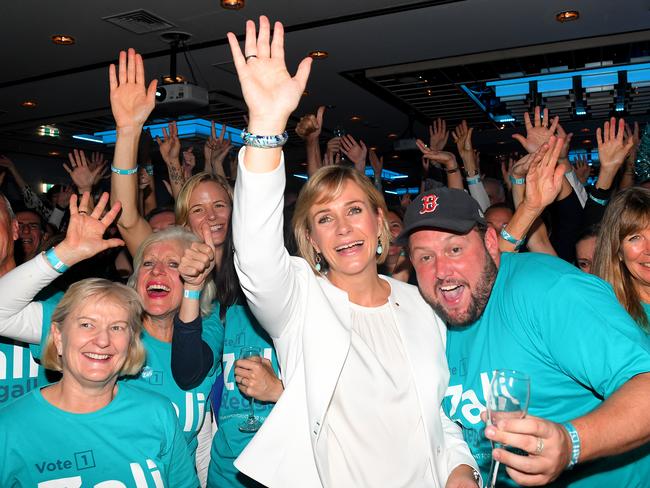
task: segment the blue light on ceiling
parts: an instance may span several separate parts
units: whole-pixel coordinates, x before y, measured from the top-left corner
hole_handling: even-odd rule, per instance
[[[495,115],[490,114],[491,118],[496,122],[501,123],[511,123],[516,121],[515,117],[509,114]]]
[[[625,110],[625,103],[623,102],[617,102],[615,106],[615,111],[617,112],[621,112]]]
[[[537,90],[541,93],[557,92],[571,90],[573,86],[573,81],[571,77],[563,78],[547,80],[542,80],[538,81]]]
[[[404,179],[408,178],[408,175],[404,174],[394,171],[383,169],[381,174],[381,178],[385,180],[391,181],[400,179]],[[374,170],[369,166],[365,168],[365,173],[367,177],[374,178]],[[307,180],[309,175],[302,173],[297,173],[292,175],[298,178]]]
[[[579,106],[580,107],[576,107],[576,115],[580,116],[584,116],[587,115],[587,112],[585,107]]]
[[[415,194],[415,195],[419,194],[420,190],[418,187],[410,187],[408,188],[399,188],[392,190],[385,190],[384,192],[388,194],[397,195],[403,195],[407,193],[410,194]]]
[[[179,138],[206,137],[211,137],[211,121],[203,119],[189,119],[185,120],[178,120],[177,125]],[[100,142],[104,144],[114,144],[116,140],[116,131],[114,130],[96,132],[93,134],[84,134],[74,135],[72,138],[94,142]],[[226,131],[229,139],[234,146],[240,146],[244,144],[241,135],[241,130],[230,126],[226,126]],[[149,129],[152,137],[162,137],[163,133],[162,129],[168,127],[168,123],[159,123],[147,125],[143,129]],[[222,128],[222,124],[215,123],[216,134],[220,134]]]
[[[618,82],[618,70],[606,73],[600,73],[589,75],[582,75],[582,85],[585,89],[597,87],[610,86],[616,85]]]

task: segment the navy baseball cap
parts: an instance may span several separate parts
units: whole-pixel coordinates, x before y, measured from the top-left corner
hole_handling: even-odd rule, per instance
[[[462,234],[466,234],[477,224],[487,225],[479,205],[473,197],[463,190],[441,187],[421,193],[407,208],[403,223],[404,227],[396,242],[401,245],[406,245],[410,234],[417,229],[429,228]]]

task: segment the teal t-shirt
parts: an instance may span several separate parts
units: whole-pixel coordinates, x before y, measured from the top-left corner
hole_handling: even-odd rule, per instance
[[[517,370],[528,374],[532,380],[528,414],[557,422],[569,421],[593,410],[634,375],[650,371],[650,340],[619,304],[609,284],[592,275],[586,274],[558,258],[534,253],[518,254],[504,253],[490,299],[481,318],[470,326],[449,328],[447,336],[447,355],[450,373],[450,383],[442,405],[449,418],[462,425],[464,436],[486,480],[491,460],[491,444],[484,436],[485,426],[479,415],[484,409],[493,371],[497,369]],[[553,485],[592,488],[598,486],[646,487],[650,478],[650,459],[641,448],[628,454],[580,465],[562,475]],[[499,486],[516,486],[501,468]]]
[[[264,357],[271,361],[275,373],[279,376],[278,360],[270,337],[259,324],[247,306],[235,305],[228,308],[225,319],[225,328],[218,320],[218,304],[215,311],[204,323],[204,326],[216,320],[225,332],[221,343],[206,341],[215,354],[222,353],[223,361],[224,385],[217,422],[218,429],[213,440],[208,476],[208,487],[242,487],[261,486],[238,472],[233,463],[255,434],[241,432],[238,427],[248,417],[250,410],[250,400],[241,394],[236,384],[234,376],[234,363],[239,357],[241,349],[246,346],[257,346],[262,349]],[[254,402],[254,414],[262,421],[268,416],[275,403]]]
[[[197,436],[210,409],[209,394],[216,377],[221,372],[221,363],[215,356],[214,365],[208,375],[198,387],[187,391],[181,389],[174,380],[171,370],[171,344],[160,341],[150,335],[147,331],[143,329],[142,339],[146,352],[146,361],[140,374],[134,377],[121,378],[120,382],[127,382],[137,388],[159,394],[170,400],[178,416],[179,421],[186,438],[190,453],[194,457],[198,443]],[[203,330],[203,336],[204,340],[213,342],[222,340],[223,328],[220,324],[208,321]],[[40,357],[40,350],[45,344],[49,330],[51,319],[51,314],[55,307],[46,309],[44,304],[43,313],[43,329],[41,341],[41,346],[31,347],[36,357]]]
[[[118,391],[109,405],[93,413],[77,414],[61,410],[44,399],[39,388],[0,410],[0,487],[69,487],[114,486],[140,488],[184,487],[195,488],[199,485],[193,463],[176,417],[167,400],[161,396],[143,391],[124,383],[118,383]]]
[[[39,387],[45,386],[58,378],[54,372],[46,371],[39,363],[35,361],[30,349],[30,345],[6,338],[0,337],[0,407],[1,407]],[[59,292],[42,302],[44,312],[51,316],[52,312],[60,300],[63,294]]]

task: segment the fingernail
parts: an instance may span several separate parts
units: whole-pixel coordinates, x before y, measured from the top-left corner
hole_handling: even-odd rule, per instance
[[[496,431],[496,429],[492,426],[488,426],[485,430],[485,434],[487,437],[491,437],[495,435]]]

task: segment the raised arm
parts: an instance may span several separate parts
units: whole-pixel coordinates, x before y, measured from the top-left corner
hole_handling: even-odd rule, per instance
[[[321,153],[319,139],[323,125],[323,117],[326,106],[319,106],[317,110],[316,114],[307,114],[301,118],[295,130],[299,137],[304,140],[305,144],[307,160],[307,173],[310,176],[321,167],[322,163]]]
[[[111,176],[111,198],[113,203],[120,202],[123,209],[118,221],[118,227],[130,253],[134,254],[140,244],[151,232],[150,226],[139,212],[137,204],[138,181],[137,168],[138,142],[144,124],[155,105],[155,94],[157,81],[153,80],[146,88],[144,67],[142,57],[130,48],[128,52],[120,51],[118,69],[112,63],[109,69],[110,99],[112,111],[116,124],[117,138]]]

